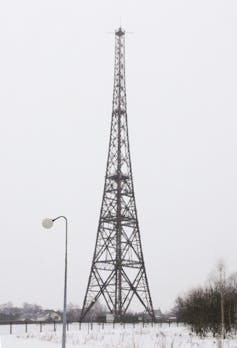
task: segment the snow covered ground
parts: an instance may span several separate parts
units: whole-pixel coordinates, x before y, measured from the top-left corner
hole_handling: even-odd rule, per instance
[[[88,325],[82,325],[81,331],[77,326],[67,332],[67,348],[155,348],[237,348],[237,337],[230,337],[222,342],[214,338],[210,337],[202,339],[190,333],[188,327],[172,325],[170,326],[164,324],[161,328],[157,323],[154,327],[148,326],[143,328],[141,324],[134,327],[131,325],[121,326],[117,324],[114,329],[112,325],[105,325],[104,329],[100,326],[95,324],[92,331]],[[34,330],[26,334],[2,335],[1,340],[0,348],[57,348],[61,347],[61,331],[54,332],[47,331],[40,333]]]

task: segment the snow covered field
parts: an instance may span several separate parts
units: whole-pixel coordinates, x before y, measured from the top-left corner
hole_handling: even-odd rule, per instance
[[[170,326],[164,324],[161,328],[157,323],[154,327],[148,326],[143,328],[140,324],[134,327],[131,325],[121,326],[117,324],[115,328],[111,325],[105,325],[104,329],[98,325],[95,324],[92,331],[88,325],[83,325],[80,331],[78,325],[67,332],[67,348],[154,348],[237,348],[237,337],[228,337],[221,345],[221,341],[211,337],[202,339],[190,333],[188,327],[172,325]],[[0,348],[57,348],[61,347],[61,332],[46,331],[41,333],[33,331],[26,334],[2,335]]]

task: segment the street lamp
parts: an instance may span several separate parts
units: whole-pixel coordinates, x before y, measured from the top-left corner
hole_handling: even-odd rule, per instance
[[[64,285],[64,297],[63,316],[63,322],[62,341],[62,348],[65,348],[66,346],[66,324],[67,318],[66,319],[67,296],[67,243],[68,235],[67,237],[68,223],[67,218],[64,216],[59,216],[53,219],[49,218],[44,219],[42,222],[42,226],[47,229],[50,229],[53,225],[55,221],[61,218],[65,220],[65,226],[66,228],[65,233],[66,231],[65,240],[65,266]]]

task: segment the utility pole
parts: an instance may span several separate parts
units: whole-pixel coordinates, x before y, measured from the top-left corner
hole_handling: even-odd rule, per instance
[[[225,272],[224,263],[221,261],[218,266],[219,270],[219,276],[220,288],[220,292],[221,316],[221,334],[223,340],[225,337],[225,324],[224,307],[224,301],[225,283]]]

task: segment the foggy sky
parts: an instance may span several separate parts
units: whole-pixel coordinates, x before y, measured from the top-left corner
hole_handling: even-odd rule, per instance
[[[1,282],[0,303],[11,301],[18,305],[26,301],[57,308],[62,306],[64,234],[63,221],[59,221],[51,231],[43,230],[41,220],[48,216],[66,215],[69,220],[69,266],[68,301],[81,305],[86,288],[95,240],[103,189],[112,105],[114,46],[114,36],[109,34],[121,24],[129,33],[126,38],[126,66],[129,131],[136,200],[145,261],[154,307],[166,310],[172,306],[176,297],[194,286],[203,284],[220,257],[225,259],[229,273],[237,269],[236,237],[237,233],[237,167],[236,160],[237,138],[236,102],[237,88],[237,1],[204,0],[118,1],[9,0],[0,2],[0,159],[1,163],[0,182],[0,276]]]

